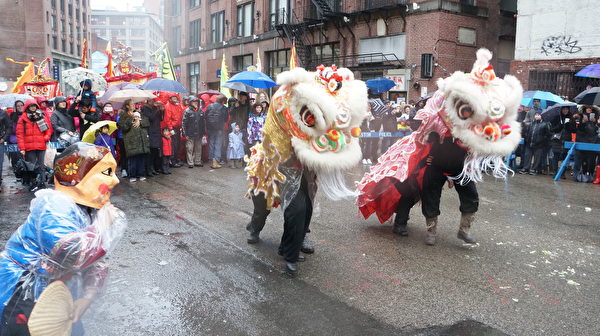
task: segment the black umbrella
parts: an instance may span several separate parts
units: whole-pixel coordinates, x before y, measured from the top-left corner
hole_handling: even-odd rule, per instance
[[[432,97],[435,93],[437,91],[435,91],[428,93],[428,94],[417,99],[416,103],[420,103],[419,102],[424,100],[425,101],[426,101]]]
[[[590,105],[600,105],[600,87],[593,87],[578,94],[574,99],[575,102],[579,104]]]
[[[543,111],[541,115],[543,121],[550,122],[554,123],[559,117],[561,113],[563,107],[569,107],[569,114],[566,116],[570,116],[577,113],[577,104],[568,102],[566,103],[555,104],[547,108]]]

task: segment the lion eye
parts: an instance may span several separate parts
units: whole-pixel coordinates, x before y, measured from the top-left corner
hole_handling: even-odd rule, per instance
[[[300,116],[303,123],[308,127],[314,127],[316,122],[314,114],[309,110],[307,106],[303,106],[300,111]]]
[[[112,174],[112,168],[109,168],[107,169],[103,171],[102,170],[102,174],[106,175],[107,176],[111,176]]]
[[[460,119],[465,120],[469,118],[473,115],[473,110],[471,106],[467,103],[461,100],[459,100],[455,103],[455,107],[458,115]]]

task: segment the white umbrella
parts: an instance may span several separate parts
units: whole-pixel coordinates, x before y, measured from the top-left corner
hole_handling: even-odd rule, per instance
[[[91,80],[92,84],[92,91],[102,91],[107,89],[107,85],[106,81],[102,76],[95,72],[89,69],[79,67],[72,69],[66,70],[62,72],[62,81],[67,85],[76,91],[81,90],[80,83],[87,79]]]
[[[121,90],[114,93],[109,99],[109,101],[114,102],[118,102],[122,103],[130,99],[135,103],[144,101],[150,99],[157,98],[154,94],[148,91],[137,89],[124,89],[126,90]]]

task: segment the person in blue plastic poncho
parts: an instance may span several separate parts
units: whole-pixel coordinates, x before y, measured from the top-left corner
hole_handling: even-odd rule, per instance
[[[0,254],[0,310],[1,316],[0,335],[30,335],[26,323],[38,297],[49,283],[58,280],[65,282],[70,289],[74,298],[74,307],[71,317],[74,324],[72,335],[83,335],[83,328],[80,319],[102,287],[108,274],[108,265],[104,257],[114,247],[127,225],[123,213],[109,203],[112,188],[119,182],[115,174],[116,161],[108,149],[79,141],[65,149],[55,160],[55,190],[39,190],[31,203],[30,213],[24,223],[13,234]]]

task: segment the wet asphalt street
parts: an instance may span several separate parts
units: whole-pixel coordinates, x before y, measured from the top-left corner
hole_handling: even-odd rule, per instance
[[[381,225],[374,218],[360,219],[352,200],[334,202],[318,197],[320,214],[313,219],[311,236],[317,252],[307,257],[294,280],[281,273],[283,262],[276,252],[282,230],[282,213],[278,210],[272,213],[257,245],[247,245],[245,226],[252,210],[252,203],[242,197],[245,191],[244,171],[225,168],[214,170],[206,168],[176,168],[173,174],[131,184],[123,181],[114,192],[113,203],[128,214],[129,228],[111,259],[111,276],[101,297],[95,303],[84,319],[88,335],[504,335],[598,335],[600,306],[600,219],[600,186],[563,181],[556,184],[547,176],[514,176],[506,182],[490,179],[479,185],[480,208],[473,232],[479,243],[473,246],[464,244],[456,238],[459,217],[457,196],[454,190],[444,190],[437,246],[424,246],[425,226],[418,206],[412,210],[408,237],[393,236],[390,225]],[[32,194],[23,190],[6,171],[0,201],[0,243],[4,243],[11,233],[26,218]],[[363,171],[359,168],[348,175],[348,181],[359,179]]]

